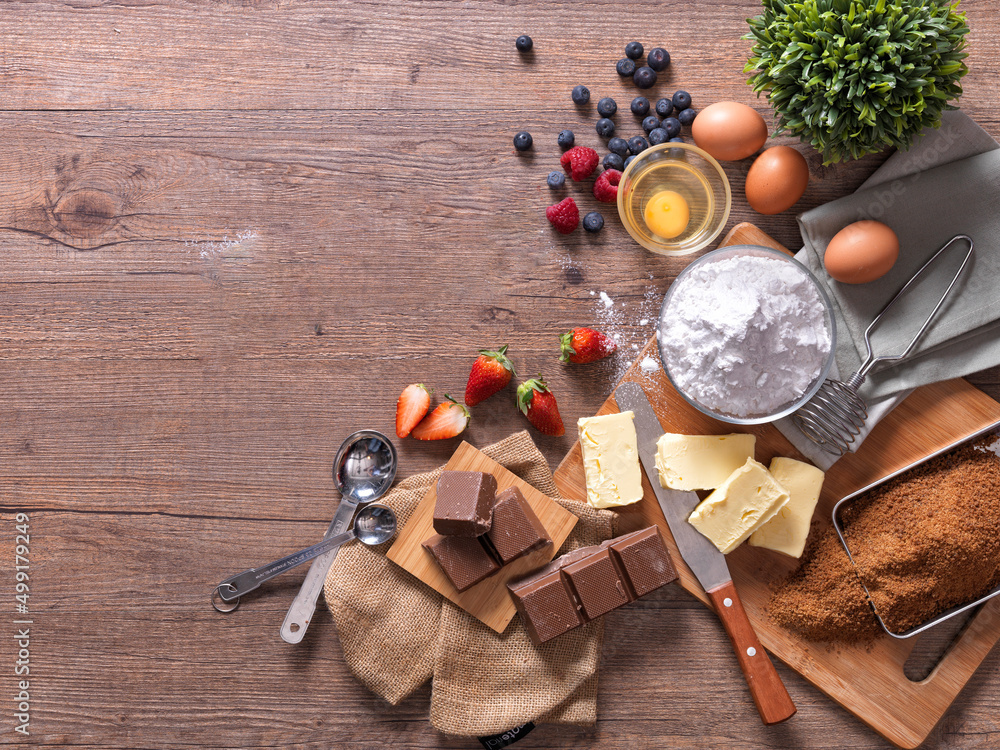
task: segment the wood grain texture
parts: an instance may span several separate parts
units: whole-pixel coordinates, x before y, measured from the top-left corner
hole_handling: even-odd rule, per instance
[[[498,633],[502,634],[517,612],[506,586],[552,560],[578,521],[577,517],[468,443],[463,440],[445,466],[445,470],[480,472],[493,475],[497,481],[497,493],[512,487],[519,489],[552,540],[552,544],[547,545],[505,565],[496,573],[462,592],[457,591],[430,553],[421,547],[422,543],[434,535],[433,520],[437,497],[435,485],[430,488],[387,553],[388,558],[468,612]]]
[[[726,558],[739,593],[756,634],[769,650],[896,745],[910,749],[921,744],[1000,637],[1000,598],[983,605],[933,671],[919,683],[910,681],[903,666],[919,638],[900,641],[886,636],[872,644],[813,643],[779,626],[766,615],[772,584],[797,567],[797,560],[744,544]],[[919,388],[873,429],[856,453],[843,457],[826,472],[811,534],[830,529],[832,506],[841,498],[928,455],[1000,421],[1000,404],[959,378]],[[642,385],[665,431],[689,434],[754,433],[756,459],[767,466],[775,455],[807,460],[772,425],[745,427],[721,423],[692,408],[673,388],[661,368],[651,374],[634,364],[622,379]],[[643,500],[621,511],[619,525],[629,529],[655,523],[661,528],[685,589],[718,611],[717,597],[709,596],[681,559],[647,476],[643,476]],[[554,474],[562,495],[583,502],[586,493],[580,445],[573,446]],[[752,225],[737,225],[722,244],[757,244],[787,250]],[[612,394],[597,413],[614,413],[619,409]],[[658,357],[654,337],[643,350],[643,356]],[[733,622],[725,626],[735,645]]]
[[[476,348],[508,343],[520,375],[545,374],[568,425],[594,412],[648,339],[660,298],[686,262],[643,252],[585,188],[569,187],[583,209],[605,211],[603,234],[556,237],[544,221],[545,174],[558,167],[557,132],[572,127],[581,144],[598,147],[593,108],[573,108],[568,91],[579,82],[618,100],[621,130],[639,132],[624,107],[636,92],[613,72],[624,44],[633,38],[671,50],[671,70],[650,93],[655,98],[686,88],[698,107],[721,98],[746,102],[771,121],[768,107],[744,85],[745,19],[758,11],[757,1],[591,2],[247,0],[13,0],[0,7],[0,556],[0,635],[12,627],[14,514],[24,510],[31,518],[32,735],[13,732],[15,640],[0,643],[0,744],[49,748],[471,748],[478,742],[439,735],[428,723],[428,686],[394,708],[365,692],[346,669],[329,615],[321,606],[304,642],[292,649],[277,632],[302,577],[299,571],[269,581],[229,617],[214,613],[207,597],[219,579],[319,541],[337,505],[330,468],[341,439],[359,427],[392,433],[394,401],[406,383],[425,382],[440,396],[461,394]],[[608,616],[595,728],[538,727],[518,748],[887,748],[887,743],[781,663],[776,665],[800,712],[778,727],[761,727],[718,619],[679,587],[667,587]],[[967,0],[970,56],[962,107],[995,137],[1000,136],[1000,5],[997,0]],[[1000,675],[993,652],[924,744],[934,749],[1000,746]],[[885,154],[830,168],[810,154],[811,183],[796,212],[852,192],[885,159]],[[620,334],[619,355],[590,367],[559,364],[557,334],[587,323]],[[509,390],[476,407],[465,440],[482,447],[526,426]],[[741,198],[748,163],[726,164],[735,199],[728,228],[752,219],[787,247],[801,242],[793,214],[757,218]],[[401,478],[442,465],[458,445],[399,441]],[[536,436],[538,446],[554,467],[573,439]],[[534,154],[517,157],[509,139],[522,128],[535,134]],[[992,369],[969,379],[994,397],[1000,396],[1000,371]],[[522,59],[512,45],[518,33],[531,33],[536,49]]]

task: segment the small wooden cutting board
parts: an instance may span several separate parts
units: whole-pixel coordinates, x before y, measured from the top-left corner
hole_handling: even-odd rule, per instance
[[[869,645],[826,644],[811,642],[778,626],[767,617],[766,608],[770,595],[769,585],[794,569],[799,561],[744,544],[727,557],[732,576],[759,638],[767,649],[894,744],[911,749],[923,742],[1000,637],[1000,597],[985,603],[958,636],[942,660],[926,679],[914,683],[903,674],[903,666],[920,636],[903,641],[885,637]],[[822,525],[829,526],[832,507],[841,498],[929,454],[1000,420],[1000,404],[960,378],[919,388],[877,425],[856,453],[843,457],[827,472],[816,515]],[[773,456],[786,456],[807,461],[772,425],[745,427],[721,423],[695,410],[673,389],[661,368],[648,374],[639,365],[647,356],[659,360],[654,337],[646,345],[622,380],[641,384],[666,431],[691,434],[755,433],[757,460],[767,465]],[[677,564],[682,586],[708,606],[708,598],[681,559],[645,475],[645,495],[640,502],[619,511],[622,534],[654,523],[660,527]],[[562,496],[583,501],[587,497],[580,446],[576,442],[554,474]],[[752,224],[739,224],[720,245],[753,244],[788,251]],[[618,412],[613,393],[597,413]]]
[[[456,590],[431,555],[420,545],[434,534],[433,517],[436,500],[436,485],[432,486],[411,517],[388,552],[387,557],[497,632],[502,633],[517,612],[506,586],[508,582],[524,576],[551,560],[578,521],[577,517],[468,443],[463,441],[444,469],[450,471],[474,471],[492,474],[496,478],[499,492],[513,486],[519,489],[552,539],[552,543],[506,565],[498,572],[461,593]]]

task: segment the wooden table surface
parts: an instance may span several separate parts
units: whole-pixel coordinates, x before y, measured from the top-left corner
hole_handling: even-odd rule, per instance
[[[298,0],[51,2],[5,2],[0,10],[0,555],[0,743],[37,747],[471,748],[477,741],[440,735],[428,724],[428,686],[394,708],[365,691],[346,669],[330,614],[322,607],[302,645],[280,641],[277,630],[304,574],[301,569],[268,583],[231,616],[218,615],[208,603],[212,586],[224,577],[319,540],[336,506],[330,463],[343,437],[361,427],[392,432],[395,397],[411,381],[460,397],[476,349],[506,343],[522,375],[545,374],[568,424],[597,410],[638,344],[648,340],[660,297],[686,261],[656,257],[632,243],[607,205],[603,234],[557,236],[545,222],[546,174],[558,166],[557,131],[572,127],[580,144],[598,146],[593,105],[604,94],[616,97],[628,135],[639,131],[626,108],[637,91],[613,71],[627,40],[666,46],[674,62],[650,98],[687,88],[697,107],[723,98],[746,102],[771,117],[744,83],[745,19],[758,11],[755,2],[306,2]],[[786,726],[762,728],[718,620],[679,588],[671,587],[608,616],[596,727],[538,727],[519,748],[884,748],[888,744],[785,667],[778,667],[800,711]],[[967,0],[970,57],[962,109],[1000,138],[1000,1]],[[926,743],[932,749],[1000,746],[1000,661],[994,652]],[[610,361],[575,369],[557,362],[557,335],[575,325],[593,325],[620,335],[621,353]],[[828,168],[810,155],[812,182],[799,208],[808,209],[854,190],[886,156]],[[477,407],[466,439],[483,446],[527,425],[508,392]],[[793,214],[759,218],[742,200],[745,162],[726,166],[736,197],[728,226],[750,219],[791,248],[800,244]],[[18,689],[16,619],[30,619],[30,737],[14,732]],[[444,463],[458,441],[425,444],[398,440],[401,478]],[[15,595],[16,512],[27,514],[30,533],[28,612],[17,614]],[[572,430],[564,438],[535,437],[553,469],[572,443]],[[535,135],[533,154],[516,156],[510,138],[524,128]],[[580,82],[591,88],[592,107],[578,112],[568,94]],[[1000,398],[1000,372],[991,369],[972,381]],[[534,36],[534,53],[520,57],[512,43],[520,32]],[[584,212],[599,205],[575,188]]]

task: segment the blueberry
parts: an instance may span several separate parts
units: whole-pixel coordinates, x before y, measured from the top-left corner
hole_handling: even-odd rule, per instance
[[[650,101],[645,97],[640,96],[634,98],[631,103],[631,110],[634,115],[644,117],[648,114],[650,107]]]
[[[527,52],[531,50],[533,46],[533,41],[528,35],[521,35],[515,40],[515,45],[518,50],[522,52]]]
[[[684,141],[685,140],[681,137],[678,136],[670,138],[668,142],[678,142],[683,143]]]
[[[625,139],[618,137],[613,137],[608,142],[607,146],[610,151],[624,158],[629,154],[629,149],[627,141]]]
[[[620,171],[624,170],[624,160],[622,156],[617,153],[608,153],[602,161],[604,169],[612,169]]]
[[[668,117],[672,114],[673,106],[670,99],[665,98],[658,100],[655,106],[655,110],[658,116],[662,118]]]
[[[637,69],[633,77],[634,84],[642,89],[647,89],[655,85],[657,78],[656,72],[648,66],[644,66]]]
[[[690,94],[687,91],[679,90],[672,95],[672,105],[679,111],[690,107],[692,102]]]
[[[651,50],[647,56],[647,65],[656,71],[661,71],[668,67],[670,63],[670,55],[665,49],[657,47]]]
[[[661,122],[655,115],[650,115],[642,121],[642,127],[645,132],[648,133],[657,128],[661,127]]]
[[[616,65],[616,70],[619,76],[625,77],[629,77],[634,74],[636,67],[634,61],[628,58],[621,58]]]
[[[695,119],[697,112],[695,109],[689,107],[679,112],[677,118],[682,125],[686,126],[690,126]]]
[[[649,143],[652,145],[657,145],[665,142],[669,139],[668,131],[661,127],[662,128],[656,128],[649,132]]]
[[[570,130],[567,129],[560,132],[557,139],[557,143],[561,148],[566,149],[570,148],[574,145],[575,139],[574,133]]]
[[[627,44],[625,48],[625,53],[627,57],[633,60],[641,59],[644,49],[642,44],[636,41],[634,41]]]
[[[617,105],[614,99],[609,97],[605,97],[598,102],[597,109],[598,113],[603,117],[612,117],[617,111]]]
[[[645,138],[641,136],[635,136],[630,138],[628,142],[629,148],[633,155],[636,155],[648,148],[648,144]]]
[[[565,173],[557,171],[553,171],[549,173],[547,180],[547,184],[550,189],[558,189],[563,187],[565,183]]]
[[[585,86],[579,85],[572,89],[572,100],[578,105],[583,105],[589,102],[590,96],[589,90]]]
[[[596,124],[596,130],[599,136],[607,138],[611,137],[615,131],[615,125],[613,121],[606,117],[598,120]]]
[[[663,128],[666,130],[669,137],[674,137],[680,134],[681,128],[681,123],[678,118],[672,117],[668,117],[663,122]]]
[[[598,211],[593,211],[586,214],[583,219],[583,227],[585,231],[592,233],[600,232],[604,225],[604,220],[602,215]]]
[[[626,158],[624,164],[626,169],[629,165],[636,157],[635,155],[630,155],[630,156]]]
[[[521,152],[526,151],[532,147],[533,140],[531,135],[526,131],[521,131],[514,136],[513,142],[516,149]]]

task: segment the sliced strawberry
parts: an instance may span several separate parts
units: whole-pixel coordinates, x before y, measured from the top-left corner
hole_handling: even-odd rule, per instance
[[[465,394],[465,403],[469,406],[473,406],[485,400],[506,387],[515,371],[512,364],[505,354],[508,347],[506,344],[495,351],[487,350],[479,350],[480,355],[474,362],[470,374]]]
[[[525,414],[531,424],[537,429],[544,434],[555,436],[563,435],[565,431],[554,396],[548,388],[544,380],[540,376],[536,379],[530,379],[519,386],[517,390],[517,401],[519,409]]]
[[[578,327],[560,336],[561,350],[561,361],[582,364],[593,362],[607,357],[616,350],[617,346],[615,341],[601,332],[588,328]]]
[[[465,430],[470,420],[470,415],[467,408],[445,394],[446,402],[439,405],[416,426],[410,434],[414,438],[420,440],[435,440],[451,438],[456,436]]]
[[[431,398],[429,391],[423,384],[411,384],[406,387],[397,401],[396,414],[396,434],[401,438],[407,437],[418,423],[424,418],[430,408]]]

